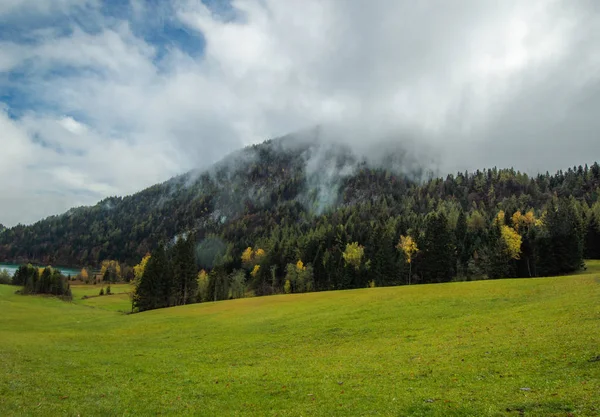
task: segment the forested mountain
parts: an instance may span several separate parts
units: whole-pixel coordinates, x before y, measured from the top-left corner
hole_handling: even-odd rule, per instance
[[[573,271],[581,267],[583,256],[600,258],[600,167],[597,163],[532,177],[511,169],[490,169],[435,178],[403,149],[388,149],[377,158],[361,158],[348,147],[320,141],[314,137],[284,137],[240,150],[205,172],[191,172],[127,197],[110,197],[91,207],[79,207],[28,226],[17,226],[0,233],[0,260],[62,265],[98,265],[105,259],[115,259],[132,266],[161,243],[168,246],[180,235],[194,234],[198,267],[228,273],[245,268],[249,286],[259,294],[285,290],[290,265],[299,265],[298,274],[308,266],[312,290],[400,284],[407,282],[439,282],[461,277],[539,276]]]

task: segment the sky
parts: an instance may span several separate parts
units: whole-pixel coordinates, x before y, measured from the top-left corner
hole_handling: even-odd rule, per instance
[[[362,148],[375,148],[381,140],[401,145],[408,140],[437,155],[441,172],[492,167],[512,167],[532,173],[600,161],[600,3],[594,0],[418,0],[174,0],[1,0],[0,5],[0,224],[27,224],[79,205],[90,205],[107,196],[130,194],[191,169],[208,167],[235,149],[317,125],[336,126],[337,139]]]

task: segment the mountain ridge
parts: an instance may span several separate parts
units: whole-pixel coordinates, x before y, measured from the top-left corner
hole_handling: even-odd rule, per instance
[[[48,217],[29,226],[19,225],[5,230],[0,236],[0,260],[76,266],[97,266],[105,259],[114,259],[132,266],[161,242],[170,242],[181,234],[193,232],[201,248],[204,242],[217,242],[219,256],[227,261],[228,270],[242,267],[239,256],[248,247],[262,247],[270,254],[268,268],[274,267],[280,277],[288,264],[302,259],[315,266],[315,274],[329,275],[326,281],[315,287],[323,289],[361,286],[368,275],[374,275],[384,285],[401,282],[403,255],[394,248],[400,235],[411,234],[423,245],[427,244],[428,227],[441,227],[441,234],[448,233],[448,250],[449,261],[440,268],[451,268],[434,279],[444,280],[462,270],[473,274],[494,275],[492,257],[498,237],[493,226],[499,212],[506,213],[506,224],[514,227],[512,215],[531,211],[531,216],[542,218],[550,208],[562,204],[577,215],[581,230],[577,238],[578,243],[586,236],[593,242],[600,217],[600,167],[597,163],[532,177],[513,169],[486,169],[468,173],[447,174],[446,178],[436,176],[429,163],[422,165],[413,153],[399,146],[377,149],[377,156],[359,154],[347,144],[320,140],[317,131],[275,139],[234,152],[207,170],[188,172],[125,197],[109,197],[92,206],[74,208],[61,215]],[[330,269],[334,258],[336,267],[344,269],[343,249],[353,241],[365,246],[365,257],[371,269],[362,271],[354,281],[339,283],[345,278]],[[537,254],[530,252],[522,260],[503,260],[499,265],[510,266],[513,275],[533,274],[532,263]],[[414,273],[427,275],[425,249],[417,258]],[[469,224],[468,237],[459,237],[461,221]],[[270,277],[263,269],[256,284],[260,288]],[[444,217],[439,225],[430,224],[431,215]],[[536,238],[523,235],[523,253],[528,253],[527,240]],[[212,261],[198,265],[205,268],[214,266]],[[594,251],[594,244],[587,244],[585,248]]]

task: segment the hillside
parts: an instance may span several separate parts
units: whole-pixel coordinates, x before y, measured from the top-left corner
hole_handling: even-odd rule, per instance
[[[197,268],[211,270],[220,265],[228,274],[244,266],[240,258],[246,247],[261,248],[266,253],[255,276],[248,277],[249,288],[260,294],[283,291],[287,266],[301,260],[314,270],[313,290],[366,287],[371,281],[377,286],[403,284],[410,278],[417,282],[443,282],[454,278],[541,276],[572,272],[581,267],[583,256],[600,259],[600,167],[597,163],[533,177],[510,169],[490,169],[435,178],[422,160],[404,149],[392,146],[365,157],[345,145],[320,141],[317,130],[269,141],[236,152],[207,171],[190,172],[127,197],[110,197],[91,207],[75,208],[62,215],[48,218],[29,226],[17,226],[0,233],[0,261],[33,262],[44,264],[98,266],[104,259],[114,259],[131,266],[162,242],[167,244],[178,236],[192,232],[197,242]],[[395,248],[401,235],[411,235],[420,249],[410,267],[404,254]],[[355,241],[364,252],[352,267],[343,256],[346,247]]]
[[[115,259],[132,264],[161,241],[167,241],[179,234],[194,229],[200,238],[211,233],[221,233],[224,229],[237,227],[242,220],[254,229],[263,229],[273,223],[265,217],[273,217],[284,222],[294,222],[297,216],[319,213],[338,206],[341,202],[354,203],[359,196],[344,195],[351,189],[344,183],[355,177],[358,168],[367,167],[367,162],[356,155],[346,146],[338,144],[320,144],[313,133],[280,138],[236,152],[206,171],[193,171],[151,187],[131,196],[108,198],[91,207],[74,208],[62,215],[49,217],[30,226],[16,226],[0,239],[0,259],[22,262],[27,261],[68,265],[98,265],[104,259]],[[388,158],[387,164],[397,163],[404,156],[399,152],[394,159]],[[410,165],[410,176],[423,175]],[[395,191],[402,192],[404,188],[400,183]],[[353,186],[352,193],[362,191]],[[402,183],[411,184],[406,178]]]
[[[541,279],[506,280],[285,295],[206,303],[129,315],[115,313],[111,296],[97,298],[96,308],[42,297],[25,297],[14,294],[14,288],[0,285],[0,368],[0,415],[9,415],[301,415],[343,415],[536,416],[597,415],[600,386],[597,301],[600,296],[599,262],[590,262],[587,274]]]

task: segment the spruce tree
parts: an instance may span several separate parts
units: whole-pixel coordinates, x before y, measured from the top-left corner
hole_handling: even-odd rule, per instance
[[[542,229],[537,236],[536,245],[538,249],[536,266],[541,276],[549,276],[573,272],[579,269],[583,264],[583,227],[581,217],[573,205],[573,202],[566,199],[559,199],[558,202],[551,201],[544,216]]]
[[[466,274],[468,263],[470,256],[467,239],[467,225],[465,212],[461,210],[458,217],[457,222],[455,233],[455,242],[457,258],[458,267],[457,268],[457,273],[462,274]]]
[[[449,228],[447,219],[444,213],[430,213],[426,218],[424,235],[419,245],[421,252],[421,257],[418,262],[419,266],[418,270],[422,276],[422,282],[441,282],[450,281],[453,276],[456,259],[452,242],[453,238],[452,234]]]
[[[133,298],[133,306],[140,311],[144,311],[169,306],[168,301],[170,294],[170,288],[169,275],[167,269],[167,261],[164,247],[161,244],[152,254],[140,279]]]
[[[195,257],[195,239],[192,234],[185,239],[179,238],[171,250],[171,260],[173,279],[173,298],[175,305],[182,305],[192,303],[196,301],[197,289],[197,275]]]
[[[600,222],[595,213],[590,213],[590,218],[587,223],[586,231],[585,244],[585,257],[588,259],[600,259]]]

